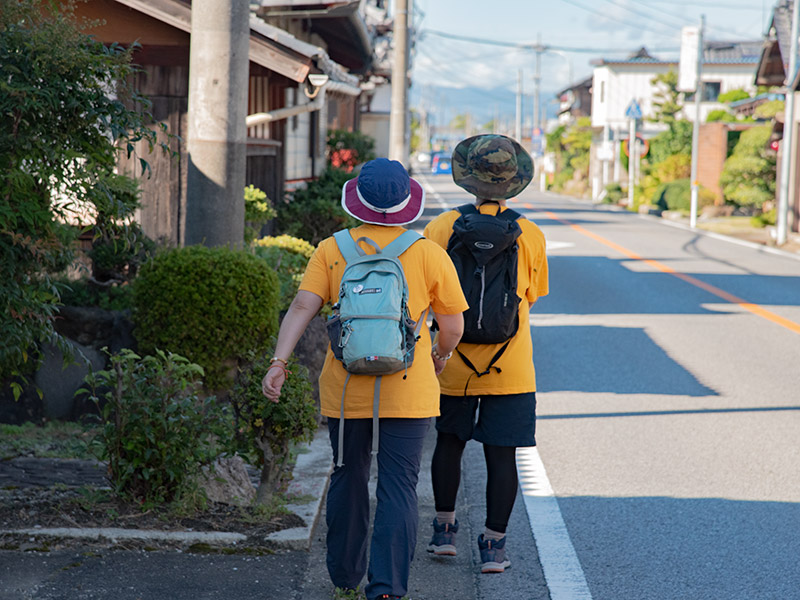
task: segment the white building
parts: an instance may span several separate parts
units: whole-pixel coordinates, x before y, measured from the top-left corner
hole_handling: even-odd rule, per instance
[[[680,68],[677,59],[662,60],[652,56],[643,48],[628,59],[616,60],[601,59],[595,63],[592,87],[592,125],[595,130],[590,171],[594,198],[610,181],[620,181],[622,174],[618,159],[620,142],[628,137],[630,121],[626,116],[626,110],[634,100],[639,104],[643,117],[637,124],[637,133],[648,139],[666,129],[665,125],[649,122],[655,113],[654,104],[658,88],[651,83],[654,77]],[[724,107],[717,100],[720,94],[737,89],[743,89],[751,94],[755,92],[754,76],[763,43],[757,42],[706,42],[702,78],[704,91],[701,106],[701,122],[705,122],[709,112]],[[688,101],[678,117],[693,121],[695,116],[694,105]],[[688,95],[682,100],[691,101],[692,97]],[[603,145],[606,139],[614,146]]]

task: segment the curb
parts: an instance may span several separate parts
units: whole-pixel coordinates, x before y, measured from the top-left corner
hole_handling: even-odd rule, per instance
[[[319,429],[310,443],[299,451],[293,472],[293,478],[288,487],[288,495],[297,499],[295,503],[288,503],[286,508],[303,519],[304,526],[279,531],[268,535],[265,539],[280,548],[295,550],[309,550],[327,489],[329,475],[333,467],[327,429]],[[174,541],[184,543],[199,543],[234,546],[247,541],[248,535],[232,532],[169,531],[108,528],[27,528],[23,529],[1,529],[0,535],[23,535],[28,536],[100,540],[105,539],[115,542],[119,540],[133,540]]]
[[[333,465],[327,427],[318,429],[313,440],[309,443],[305,451],[297,456],[292,479],[288,486],[287,495],[298,499],[298,503],[289,503],[286,508],[301,517],[305,522],[305,526],[279,531],[268,535],[266,539],[285,548],[306,550],[310,549],[313,534],[318,521]],[[306,502],[299,501],[307,498]]]

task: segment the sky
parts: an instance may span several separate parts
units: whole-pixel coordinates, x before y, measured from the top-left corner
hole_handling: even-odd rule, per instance
[[[523,68],[523,86],[526,94],[532,93],[536,54],[531,50],[453,39],[440,34],[511,44],[535,44],[539,38],[542,44],[553,49],[541,56],[542,90],[554,92],[591,75],[591,61],[602,58],[623,58],[644,46],[658,58],[678,58],[681,26],[698,25],[703,14],[706,21],[706,39],[719,41],[742,40],[760,40],[769,24],[772,8],[776,0],[440,0],[413,0],[417,33],[412,66],[412,88],[416,102],[426,98],[426,87],[462,88],[470,86],[491,90],[501,88],[516,92],[518,69]],[[441,99],[442,92],[436,92],[425,99],[430,105],[447,100]]]

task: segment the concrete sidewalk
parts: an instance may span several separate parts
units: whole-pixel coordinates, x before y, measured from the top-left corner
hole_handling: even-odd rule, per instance
[[[63,600],[101,599],[126,600],[265,599],[330,600],[333,592],[325,564],[325,544],[324,493],[331,464],[331,452],[326,428],[321,429],[307,452],[299,455],[292,492],[309,499],[308,504],[289,507],[306,520],[306,526],[273,534],[276,552],[263,556],[222,552],[195,554],[183,550],[167,551],[80,548],[48,552],[38,542],[31,551],[13,551],[0,548],[0,600]],[[509,528],[508,551],[514,567],[499,575],[481,575],[476,540],[483,527],[485,516],[485,468],[481,445],[470,441],[465,452],[457,512],[460,523],[456,557],[436,557],[426,552],[434,511],[430,474],[430,462],[436,435],[432,426],[426,441],[418,491],[420,515],[417,549],[412,568],[408,598],[415,600],[482,600],[501,596],[537,600],[550,599],[547,590],[522,499],[518,496]],[[0,464],[0,481],[8,483],[10,464]],[[214,545],[219,548],[235,548],[233,542],[220,539]],[[62,535],[91,535],[85,530],[58,533]],[[60,470],[60,476],[71,476],[72,469]],[[142,535],[159,536],[162,532],[144,531]],[[42,539],[41,529],[35,532]]]

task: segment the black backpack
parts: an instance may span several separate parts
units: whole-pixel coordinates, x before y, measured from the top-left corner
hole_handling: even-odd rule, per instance
[[[453,224],[453,232],[448,242],[447,251],[456,267],[464,294],[470,307],[464,314],[464,334],[460,342],[480,344],[495,344],[506,342],[495,355],[486,369],[480,373],[460,351],[459,355],[478,377],[486,374],[493,368],[499,373],[501,369],[493,366],[508,346],[508,342],[516,333],[519,327],[519,298],[516,292],[518,276],[518,246],[517,239],[522,232],[517,221],[522,215],[509,209],[495,215],[483,214],[472,203],[457,208],[461,214]]]

